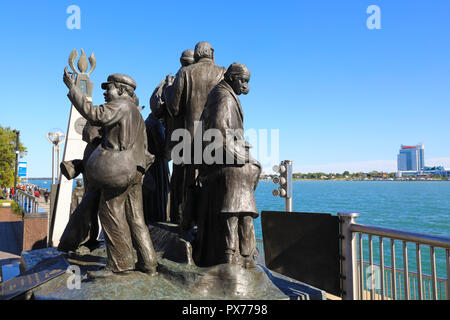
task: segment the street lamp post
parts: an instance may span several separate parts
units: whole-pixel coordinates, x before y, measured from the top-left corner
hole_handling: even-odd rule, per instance
[[[19,139],[20,131],[16,130],[13,130],[13,131],[16,135],[16,143],[15,160],[15,167],[14,184],[14,190],[16,190],[17,183],[18,167],[19,148]]]
[[[65,138],[65,134],[59,129],[54,129],[46,135],[49,142],[53,144],[52,151],[52,184],[55,184],[55,165],[57,166],[56,173],[56,178],[58,178],[59,174],[59,144],[63,142]],[[55,164],[55,161],[55,150],[57,155],[57,160]]]

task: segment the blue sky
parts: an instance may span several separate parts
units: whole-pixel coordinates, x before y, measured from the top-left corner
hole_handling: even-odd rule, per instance
[[[104,102],[100,84],[109,74],[118,72],[131,75],[137,82],[136,92],[145,108],[142,113],[145,119],[149,112],[148,101],[155,86],[170,72],[175,73],[179,67],[179,56],[183,50],[194,47],[198,41],[209,41],[215,49],[216,63],[226,67],[235,61],[248,65],[252,75],[249,95],[241,97],[245,129],[279,129],[279,159],[293,159],[296,171],[338,171],[379,170],[394,171],[396,158],[400,144],[424,143],[426,164],[443,164],[450,167],[450,27],[449,21],[450,2],[445,0],[371,1],[356,0],[336,1],[194,1],[58,1],[37,1],[0,1],[0,26],[2,41],[0,55],[1,79],[0,125],[20,129],[22,142],[28,148],[27,163],[30,177],[51,176],[51,146],[44,136],[53,128],[67,129],[70,107],[62,77],[71,49],[84,49],[88,56],[93,51],[97,59],[97,67],[90,78],[95,84],[93,98],[95,104]],[[81,8],[81,29],[70,30],[66,27],[67,7],[74,4]],[[370,15],[365,12],[369,5],[378,5],[381,11],[381,30],[369,30],[365,23]]]

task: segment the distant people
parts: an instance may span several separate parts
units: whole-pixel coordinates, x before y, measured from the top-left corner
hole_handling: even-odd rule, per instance
[[[37,198],[40,198],[40,193],[38,189],[37,188],[34,192],[34,196]]]
[[[215,64],[214,59],[214,50],[210,43],[202,41],[196,44],[194,52],[194,57],[195,63],[181,68],[176,77],[167,100],[167,108],[172,117],[181,117],[183,120],[183,128],[189,131],[192,143],[194,136],[194,122],[199,120],[209,92],[221,81],[226,70],[225,68]],[[188,200],[189,191],[194,187],[197,174],[193,160],[194,156],[193,153],[189,163],[181,163],[181,171],[180,176],[183,178],[174,182],[181,185],[177,207],[172,209],[177,211],[171,217],[171,221],[175,223],[180,223],[183,229],[189,229],[195,224],[194,211],[196,209],[186,204],[195,202]]]

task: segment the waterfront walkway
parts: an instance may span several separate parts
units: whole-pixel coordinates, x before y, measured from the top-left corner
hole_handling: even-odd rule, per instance
[[[42,195],[38,198],[38,202],[39,212],[44,211],[48,213],[50,212],[50,198],[47,203],[43,195]]]

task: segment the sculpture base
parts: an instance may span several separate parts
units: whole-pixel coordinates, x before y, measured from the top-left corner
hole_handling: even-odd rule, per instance
[[[62,254],[70,264],[80,267],[80,285],[77,290],[76,279],[72,273],[65,273],[42,284],[32,289],[31,298],[37,299],[80,300],[106,300],[110,299],[125,300],[223,300],[245,299],[260,300],[286,300],[291,299],[310,300],[321,300],[326,299],[326,295],[323,291],[273,272],[259,264],[255,269],[246,269],[236,265],[224,264],[206,268],[196,267],[188,258],[186,262],[176,262],[167,258],[158,239],[164,239],[167,248],[172,246],[168,245],[168,238],[180,244],[176,234],[166,229],[160,229],[158,233],[153,232],[152,238],[158,255],[158,275],[152,277],[137,271],[122,275],[118,274],[105,278],[91,279],[87,277],[87,271],[98,270],[106,265],[106,248],[99,248],[87,254],[75,253],[65,254],[54,248],[48,248],[30,251],[22,253],[21,266],[22,271],[27,271],[41,262]]]

